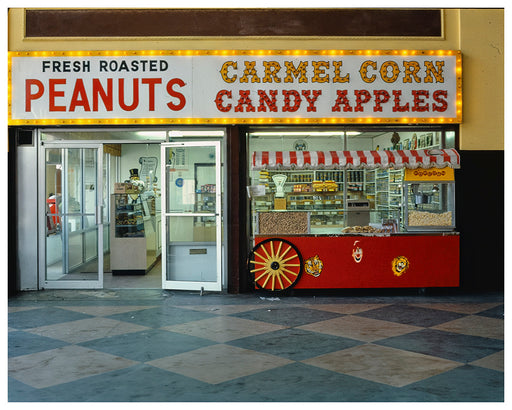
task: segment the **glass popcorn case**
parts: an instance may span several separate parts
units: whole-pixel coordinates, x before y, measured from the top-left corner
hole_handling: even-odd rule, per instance
[[[403,226],[404,230],[409,232],[418,231],[418,232],[425,231],[439,232],[452,231],[455,229],[455,189],[454,172],[452,168],[447,167],[439,169],[406,169],[405,172],[403,186],[402,190],[403,194]]]

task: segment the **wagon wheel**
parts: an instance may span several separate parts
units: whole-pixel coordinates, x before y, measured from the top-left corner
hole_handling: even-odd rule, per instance
[[[293,287],[300,278],[303,270],[303,259],[298,249],[290,242],[286,240],[278,238],[270,238],[261,242],[254,247],[249,256],[249,272],[254,278],[254,283],[258,288],[274,292],[284,291]]]

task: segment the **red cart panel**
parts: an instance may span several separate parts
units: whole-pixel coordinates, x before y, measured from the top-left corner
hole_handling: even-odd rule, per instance
[[[459,235],[450,235],[415,235],[377,236],[279,236],[279,238],[289,242],[298,250],[302,258],[303,271],[301,278],[292,286],[297,289],[375,288],[434,287],[459,287]],[[267,236],[256,237],[255,245],[273,237]],[[263,288],[272,289],[269,280]]]

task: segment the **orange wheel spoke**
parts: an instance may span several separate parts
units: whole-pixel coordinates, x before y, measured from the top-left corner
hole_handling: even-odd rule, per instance
[[[264,289],[267,284],[271,276],[273,276],[271,272],[268,272],[267,278],[265,280],[262,286]]]
[[[254,254],[260,258],[260,259],[264,260],[268,259],[267,258],[263,256],[255,251],[254,250]]]
[[[281,287],[281,289],[284,289],[284,286],[282,281],[281,278],[282,275],[280,271],[277,275],[277,278],[279,283]]]
[[[262,270],[266,270],[268,268],[264,267],[260,267],[262,268],[256,268],[249,271],[252,273],[254,273]]]
[[[298,273],[291,271],[285,268],[282,268],[282,270],[295,276],[299,275],[298,274]]]
[[[279,244],[278,248],[276,252],[276,256],[280,255],[280,252],[283,242],[279,242]]]
[[[298,255],[296,254],[286,259],[281,260],[281,263],[284,263],[295,258],[298,258]]]
[[[282,277],[291,285],[293,283],[284,272],[282,272],[281,277]]]
[[[265,246],[263,246],[261,247],[264,252],[266,256],[267,257],[262,259],[269,259],[271,258]]]
[[[250,263],[262,265],[266,265],[266,262],[258,261],[250,261]]]
[[[273,275],[272,276],[272,283],[271,288],[273,292],[275,289],[275,277],[277,276]]]
[[[266,275],[270,275],[271,273],[267,270],[264,272],[257,278],[254,280],[257,282]]]

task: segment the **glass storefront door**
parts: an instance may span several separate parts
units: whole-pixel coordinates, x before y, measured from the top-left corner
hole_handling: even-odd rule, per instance
[[[44,205],[44,215],[40,231],[44,238],[40,238],[40,273],[40,288],[103,288],[103,212],[104,208],[103,189],[105,173],[103,169],[103,153],[102,144],[89,144],[71,145],[45,143],[41,152],[45,160],[39,162],[44,169],[40,169],[40,203]]]
[[[221,178],[220,141],[206,141],[204,142],[179,142],[162,144],[161,150],[162,210],[162,283],[164,289],[221,291],[222,287],[221,279],[222,265],[222,256]]]

